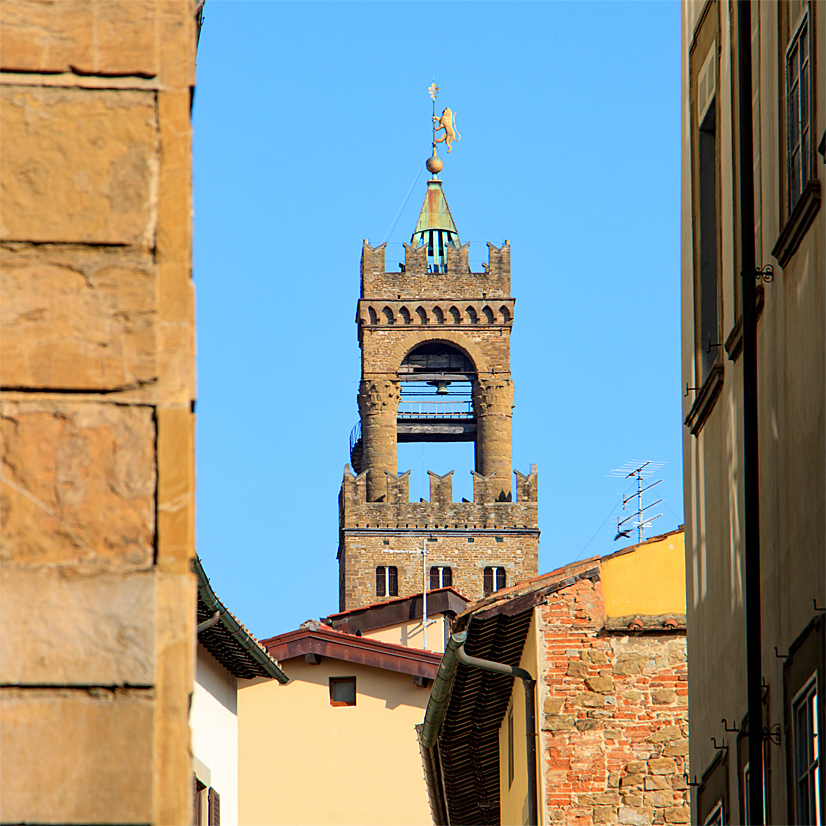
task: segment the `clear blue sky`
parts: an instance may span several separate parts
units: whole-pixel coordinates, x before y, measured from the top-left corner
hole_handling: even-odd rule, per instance
[[[197,548],[216,591],[236,616],[260,638],[292,630],[302,621],[337,611],[338,494],[356,411],[360,364],[355,317],[362,239],[381,243],[431,147],[429,84],[435,79],[441,91],[437,104],[455,109],[461,140],[445,158],[444,190],[475,271],[486,256],[486,241],[512,244],[512,293],[517,300],[512,344],[514,468],[540,467],[540,573],[581,557],[615,552],[616,507],[628,484],[605,475],[631,459],[665,461],[657,494],[665,499],[654,533],[670,530],[683,521],[681,456],[682,398],[679,356],[679,8],[677,2],[206,2],[193,115],[195,216],[194,257],[198,325]],[[426,470],[454,470],[457,499],[470,489],[471,447],[414,446],[400,450],[400,470],[412,469],[411,498],[418,499]],[[388,242],[387,264],[394,270],[404,240],[409,242],[424,195],[426,172],[422,172]]]

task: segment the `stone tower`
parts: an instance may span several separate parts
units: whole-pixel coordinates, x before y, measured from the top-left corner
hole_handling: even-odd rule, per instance
[[[340,610],[422,591],[424,578],[429,588],[451,585],[472,600],[538,574],[537,466],[526,476],[516,471],[515,491],[511,481],[511,426],[513,391],[510,369],[510,339],[515,305],[510,293],[510,247],[507,240],[500,249],[489,243],[489,261],[477,274],[469,269],[468,244],[462,245],[439,180],[435,175],[429,181],[422,210],[399,272],[385,271],[385,244],[374,248],[365,240],[361,260],[361,293],[356,316],[363,369],[358,398],[360,420],[351,437],[351,465],[346,465],[340,496]],[[399,474],[397,464],[398,442],[474,441],[473,501],[453,502],[452,474],[430,474],[430,501],[409,502],[409,471]],[[424,542],[428,548],[426,568],[421,554]]]

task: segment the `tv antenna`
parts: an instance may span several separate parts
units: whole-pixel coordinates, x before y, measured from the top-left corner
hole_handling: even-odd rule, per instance
[[[649,516],[645,513],[664,500],[660,499],[648,505],[643,505],[643,494],[662,482],[662,478],[647,485],[647,480],[658,473],[665,463],[656,461],[637,462],[631,461],[616,469],[612,470],[609,476],[616,478],[635,479],[636,491],[629,496],[623,498],[623,511],[627,508],[629,504],[636,500],[636,510],[629,516],[622,520],[618,516],[617,523],[617,533],[615,541],[621,538],[630,538],[631,530],[636,527],[638,533],[638,542],[642,542],[644,537],[644,531],[651,527],[651,523],[662,516],[662,512],[653,516]],[[635,519],[628,528],[622,528],[629,522]]]

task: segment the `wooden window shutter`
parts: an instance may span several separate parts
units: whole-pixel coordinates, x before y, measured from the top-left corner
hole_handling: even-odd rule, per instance
[[[442,573],[442,586],[445,587],[452,586],[452,567],[444,567]]]
[[[483,588],[484,596],[490,595],[493,591],[493,569],[490,567],[485,567],[483,575]]]
[[[376,569],[376,595],[380,597],[385,596],[386,592],[385,567],[379,565]]]
[[[430,568],[430,590],[436,589],[440,587],[439,580],[439,568],[434,566]]]
[[[498,591],[506,586],[506,573],[504,567],[498,567],[496,570],[496,590]]]
[[[388,574],[388,586],[389,596],[398,596],[398,583],[397,566],[391,566],[387,568]]]
[[[208,793],[208,822],[209,826],[220,826],[220,796],[213,788],[209,788]]]

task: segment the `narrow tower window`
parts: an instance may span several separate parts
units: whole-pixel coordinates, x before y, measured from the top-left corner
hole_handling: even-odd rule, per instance
[[[430,569],[430,590],[451,586],[452,584],[452,569],[448,566],[432,566]]]
[[[398,596],[398,578],[396,566],[378,566],[376,569],[376,595],[380,597],[389,596]]]
[[[506,575],[505,568],[500,566],[496,567],[489,566],[484,568],[483,577],[483,586],[484,596],[487,596],[506,587]]]

